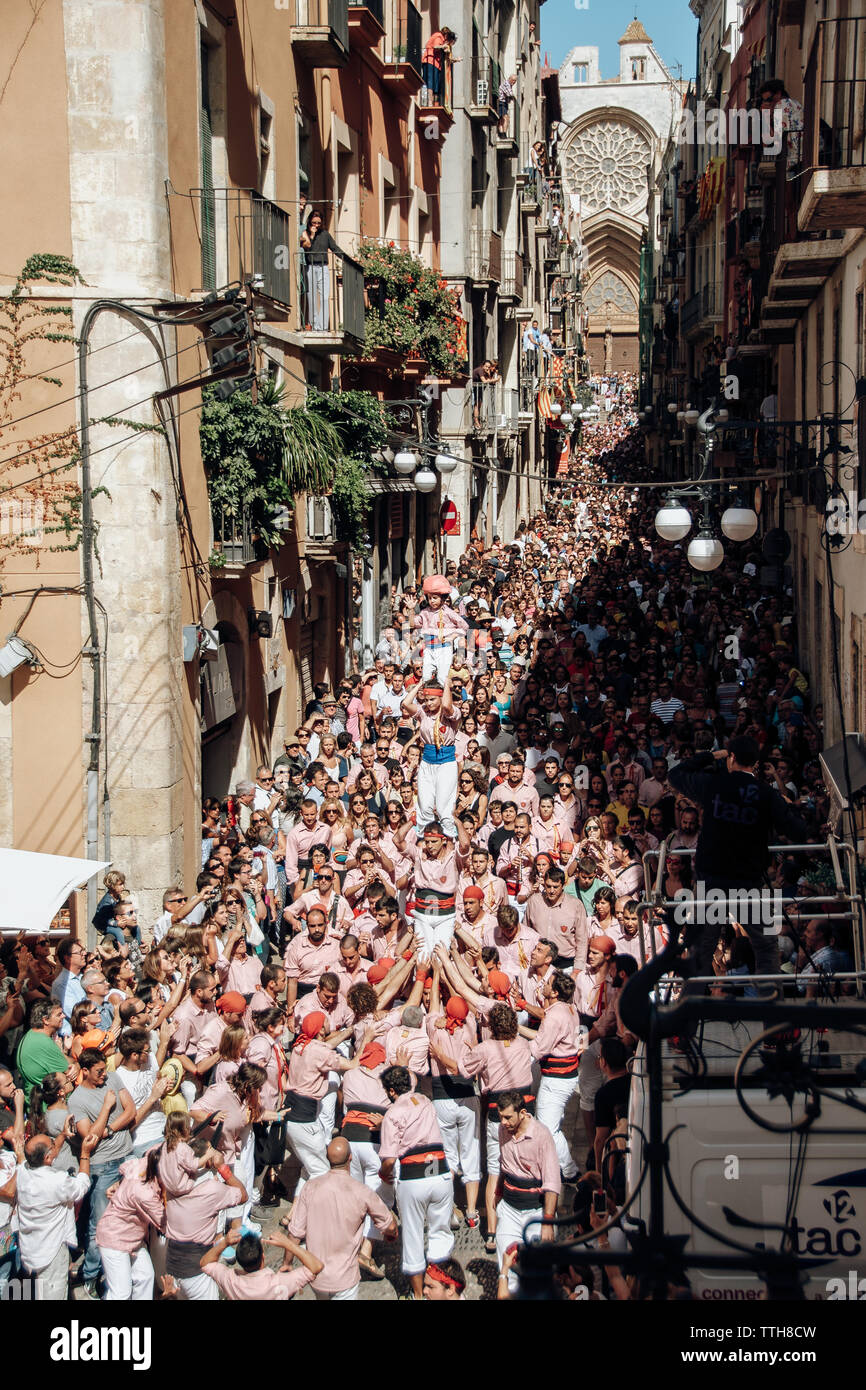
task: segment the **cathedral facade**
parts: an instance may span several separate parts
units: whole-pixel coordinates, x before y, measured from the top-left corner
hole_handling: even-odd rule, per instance
[[[593,371],[639,371],[640,248],[646,232],[649,179],[655,177],[659,159],[681,107],[682,84],[671,75],[639,20],[633,20],[619,41],[619,74],[602,78],[597,47],[579,46],[572,49],[559,70],[563,125],[559,141],[564,192],[580,210],[585,242],[589,255],[589,280],[583,296],[589,313],[588,347]]]

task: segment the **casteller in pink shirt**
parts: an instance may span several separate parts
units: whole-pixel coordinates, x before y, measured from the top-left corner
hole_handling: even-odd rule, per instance
[[[218,1260],[205,1266],[203,1272],[215,1282],[228,1301],[287,1301],[313,1280],[313,1273],[305,1267],[284,1271],[265,1268],[246,1274],[236,1268],[229,1268]]]
[[[289,1224],[289,1236],[304,1243],[324,1264],[324,1268],[313,1282],[314,1289],[323,1293],[338,1293],[354,1288],[360,1281],[358,1256],[364,1236],[365,1223],[368,1215],[382,1234],[391,1229],[393,1218],[381,1198],[343,1169],[333,1169],[328,1173],[309,1180],[295,1200]]]

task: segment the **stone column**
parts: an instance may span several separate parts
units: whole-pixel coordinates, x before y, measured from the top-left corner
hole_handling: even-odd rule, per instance
[[[166,440],[153,433],[134,433],[127,425],[96,426],[91,433],[92,486],[106,489],[94,501],[97,536],[96,595],[107,611],[107,724],[100,765],[107,770],[111,809],[111,860],[126,872],[146,930],[160,913],[162,890],[180,880],[183,857],[182,776],[198,777],[199,749],[182,749],[183,672],[181,646],[181,574],[175,486]],[[95,298],[121,299],[145,307],[172,294],[164,182],[168,175],[163,0],[63,0],[67,73],[72,257]],[[93,348],[126,340],[91,357],[88,373],[90,417],[120,416],[148,425],[158,421],[150,396],[170,384],[161,359],[174,345],[156,324],[137,332],[129,320],[109,311],[99,315],[89,339]],[[75,302],[77,333],[89,303]],[[88,732],[90,691],[85,689],[83,727]]]

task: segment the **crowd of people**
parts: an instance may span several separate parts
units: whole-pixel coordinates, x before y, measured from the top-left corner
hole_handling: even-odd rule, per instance
[[[317,1299],[356,1299],[361,1281],[383,1279],[383,1250],[398,1241],[401,1297],[464,1298],[468,1275],[454,1255],[455,1232],[465,1221],[496,1260],[499,1298],[511,1296],[520,1241],[556,1239],[558,1214],[605,1247],[625,1238],[611,1222],[624,1199],[630,1063],[637,1044],[617,1008],[624,984],[669,939],[665,917],[638,910],[663,844],[665,900],[691,885],[696,849],[708,876],[723,882],[728,845],[709,836],[704,791],[709,767],[768,789],[771,820],[784,832],[821,841],[829,808],[821,777],[822,715],[794,653],[790,595],[761,593],[757,547],[731,546],[722,568],[704,582],[689,569],[682,546],[660,542],[651,525],[658,498],[634,485],[646,480],[643,448],[621,381],[603,383],[612,411],[585,429],[568,477],[508,544],[473,542],[460,561],[397,596],[372,668],[317,691],[281,756],[202,809],[202,867],[192,890],[168,886],[157,922],[138,922],[133,882],[112,868],[94,919],[96,945],[20,937],[0,949],[0,1279],[33,1278],[40,1298],[65,1299],[71,1274],[89,1298],[288,1299],[309,1283]],[[794,990],[850,966],[850,925],[813,921],[794,905],[769,949],[737,922],[700,940],[697,963],[723,983],[761,967],[790,972]],[[585,1263],[556,1266],[556,1288],[564,1298],[640,1298],[640,1289],[614,1269],[594,1270],[590,1245]],[[795,899],[823,891],[828,869],[819,854],[774,856],[767,881]],[[290,1203],[275,1234],[263,1237],[261,1219]]]

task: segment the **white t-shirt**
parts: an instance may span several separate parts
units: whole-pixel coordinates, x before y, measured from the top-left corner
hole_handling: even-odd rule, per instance
[[[150,1055],[148,1067],[135,1071],[122,1067],[116,1067],[116,1074],[132,1098],[137,1111],[146,1103],[159,1074],[153,1054]],[[137,1147],[145,1143],[160,1142],[164,1133],[166,1117],[158,1102],[132,1132],[133,1145]]]

